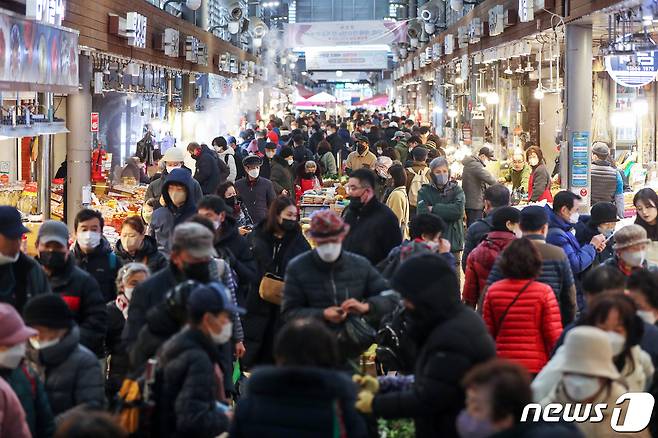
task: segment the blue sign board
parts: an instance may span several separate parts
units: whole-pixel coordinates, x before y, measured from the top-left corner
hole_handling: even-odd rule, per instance
[[[658,69],[658,51],[636,51],[633,56],[627,55],[610,55],[605,57],[605,64],[606,70],[615,82],[626,87],[641,87],[655,80]]]
[[[571,154],[571,187],[587,187],[588,183],[589,159],[589,144],[590,134],[587,130],[580,132],[573,132],[571,138],[570,146]]]

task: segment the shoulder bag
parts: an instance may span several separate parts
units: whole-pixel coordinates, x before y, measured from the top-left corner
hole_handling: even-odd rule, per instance
[[[496,326],[495,331],[493,338],[496,340],[501,328],[505,318],[512,306],[513,306],[520,296],[529,286],[534,280],[529,280],[521,289],[510,303],[505,310],[501,315]]]
[[[283,278],[271,273],[266,273],[261,280],[259,287],[259,295],[263,300],[277,305],[281,305],[283,296],[284,282]]]

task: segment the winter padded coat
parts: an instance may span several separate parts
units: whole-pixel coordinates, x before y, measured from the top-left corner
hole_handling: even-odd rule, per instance
[[[568,223],[560,217],[546,204],[545,209],[549,218],[549,229],[546,242],[562,248],[567,256],[569,260],[573,274],[577,277],[581,273],[591,266],[596,256],[596,249],[590,243],[581,246],[574,235],[569,231],[573,228],[573,224]]]
[[[259,438],[263,437],[276,438],[332,438],[338,436],[349,438],[364,438],[368,436],[365,423],[354,407],[357,394],[357,388],[347,375],[337,371],[311,367],[298,368],[290,367],[263,367],[254,372],[247,384],[246,392],[241,398],[237,406],[230,436],[234,438]]]
[[[115,253],[119,259],[122,265],[133,262],[143,263],[147,266],[152,275],[168,265],[168,261],[164,254],[157,249],[157,242],[152,236],[145,236],[142,246],[132,255],[125,250],[120,240],[117,241],[115,249]]]
[[[511,232],[499,231],[492,231],[487,236],[471,253],[467,260],[465,275],[465,281],[462,296],[463,302],[473,308],[475,307],[478,302],[483,291],[487,284],[487,279],[492,268],[499,254],[515,239],[515,235]]]
[[[427,184],[423,185],[418,194],[418,199],[417,214],[433,214],[442,218],[446,224],[446,229],[441,236],[445,238],[451,243],[451,252],[455,253],[461,251],[464,246],[464,227],[465,197],[464,192],[455,181],[450,181],[445,186],[438,188],[433,184]]]
[[[197,156],[192,156],[196,161],[196,171],[194,177],[194,179],[198,181],[204,195],[211,194],[215,194],[220,181],[219,162],[218,164],[219,158],[214,150],[211,150],[208,146],[204,145],[201,148],[201,153]]]
[[[45,387],[53,414],[57,416],[77,406],[83,405],[90,408],[103,409],[105,402],[105,398],[103,376],[99,361],[93,353],[79,343],[80,335],[78,327],[74,326],[57,344],[40,350],[35,350],[28,346],[28,357],[34,364],[40,375],[44,376]]]
[[[78,266],[95,278],[99,285],[105,302],[112,300],[116,297],[116,278],[118,270],[122,267],[121,262],[113,251],[108,241],[103,237],[98,246],[88,253],[84,253],[76,241],[71,252],[75,259]]]
[[[288,196],[292,196],[295,190],[294,183],[294,177],[292,169],[292,166],[288,165],[287,160],[278,155],[275,155],[272,160],[271,165],[271,173],[270,178],[277,196],[284,190],[288,191]]]
[[[0,266],[0,302],[6,303],[12,305],[21,314],[26,302],[34,296],[43,293],[47,293],[51,291],[46,274],[39,264],[33,259],[20,251],[18,261]]]
[[[472,156],[466,156],[463,161],[462,185],[465,195],[465,209],[482,210],[484,207],[484,191],[488,186],[496,184],[496,178],[488,171],[483,163],[478,157]]]
[[[483,307],[483,317],[488,329],[496,342],[497,355],[523,365],[531,373],[538,373],[547,362],[555,344],[559,338],[562,330],[562,325],[559,307],[553,291],[548,285],[533,280],[523,279],[505,279],[492,284],[487,292]],[[513,300],[518,296],[517,300],[512,304]],[[509,307],[508,313],[504,311]]]
[[[4,379],[0,378],[0,438],[30,438],[31,434],[26,421],[25,415],[20,402],[10,386]]]

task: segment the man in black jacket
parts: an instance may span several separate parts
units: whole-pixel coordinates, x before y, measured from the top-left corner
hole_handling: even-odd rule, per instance
[[[0,301],[13,305],[20,314],[24,305],[31,297],[38,294],[51,292],[46,275],[37,262],[22,252],[20,248],[23,234],[30,232],[27,228],[23,226],[20,214],[14,207],[0,205]]]
[[[463,376],[474,366],[495,357],[495,345],[482,320],[475,312],[461,304],[459,282],[455,272],[440,256],[433,254],[420,254],[409,259],[402,264],[392,279],[393,288],[402,294],[409,319],[409,336],[415,340],[418,350],[415,371],[415,381],[411,387],[377,395],[377,388],[362,387],[356,406],[362,412],[385,418],[414,418],[416,437],[457,436],[455,425],[457,416],[464,406],[465,395],[461,383]]]
[[[388,207],[377,200],[374,189],[375,185],[375,174],[369,169],[358,169],[351,174],[346,188],[349,196],[350,203],[344,214],[345,222],[351,227],[344,242],[345,250],[364,256],[375,266],[387,257],[392,248],[401,244],[402,236],[397,217]]]
[[[74,224],[76,236],[76,242],[72,250],[72,254],[78,266],[96,279],[102,291],[105,302],[113,301],[116,297],[116,276],[122,264],[103,235],[104,221],[101,213],[95,210],[87,209],[81,209],[76,216]]]
[[[200,145],[195,142],[193,142],[188,145],[187,149],[190,154],[196,161],[196,171],[193,178],[198,181],[204,195],[209,194],[215,194],[220,181],[218,157],[216,153],[210,149],[207,145]]]
[[[255,155],[249,155],[243,159],[243,165],[247,174],[244,178],[239,179],[235,184],[235,188],[243,203],[243,208],[246,208],[255,225],[266,218],[270,205],[276,196],[271,181],[260,176],[260,170],[262,163],[262,159]]]
[[[40,227],[37,239],[37,248],[39,252],[38,260],[46,272],[52,291],[60,295],[73,313],[76,322],[80,328],[80,343],[92,351],[100,358],[103,354],[103,343],[107,327],[107,314],[103,297],[98,283],[91,275],[75,265],[75,261],[68,250],[68,244],[69,234],[66,225],[59,221],[47,221]]]
[[[210,280],[209,262],[216,254],[213,245],[213,234],[205,227],[197,223],[186,222],[177,226],[173,233],[172,250],[169,265],[135,288],[131,300],[123,336],[130,350],[145,322],[148,310],[163,301],[168,291],[180,283],[188,279],[206,283]]]
[[[343,150],[346,143],[346,141],[337,134],[338,128],[335,123],[328,123],[327,128],[327,135],[326,139],[331,146],[333,154],[337,155],[339,151]],[[347,157],[345,156],[342,158],[344,159]]]
[[[225,396],[222,392],[223,382],[218,378],[216,369],[220,364],[217,346],[230,341],[232,330],[231,316],[236,313],[243,314],[244,310],[232,304],[225,287],[217,282],[206,285],[202,285],[192,291],[187,303],[189,325],[164,345],[161,355],[162,378],[162,391],[159,398],[161,404],[162,428],[156,436],[167,437],[212,437],[220,435],[228,429],[229,419],[225,412],[228,408]]]

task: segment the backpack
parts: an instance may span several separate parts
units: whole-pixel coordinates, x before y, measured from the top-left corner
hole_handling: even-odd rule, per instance
[[[418,199],[418,193],[423,184],[427,183],[428,179],[427,175],[429,174],[430,170],[429,168],[425,168],[416,174],[412,167],[405,169],[414,175],[409,188],[408,194],[409,204],[414,207],[418,206],[417,205]]]
[[[163,377],[163,372],[156,357],[148,360],[143,374],[135,378],[126,377],[117,396],[115,412],[119,425],[132,437],[146,438],[160,436],[162,418],[160,416],[162,409],[160,402]]]
[[[413,370],[416,354],[414,341],[408,336],[408,323],[406,319],[406,314],[405,307],[400,305],[387,317],[383,319],[380,329],[377,333],[375,343],[377,344],[376,353],[376,357],[378,368],[385,373],[392,371],[396,371],[402,374],[413,374]]]

